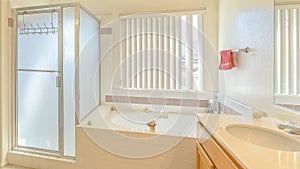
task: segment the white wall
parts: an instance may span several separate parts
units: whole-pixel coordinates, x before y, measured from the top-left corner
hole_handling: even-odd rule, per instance
[[[119,61],[120,57],[119,52],[119,46],[113,46],[119,43],[119,27],[118,23],[119,15],[123,13],[142,12],[150,12],[148,11],[157,12],[162,10],[183,9],[192,9],[202,7],[207,7],[207,12],[204,16],[204,33],[206,38],[205,43],[205,50],[204,63],[208,71],[204,74],[206,79],[210,79],[204,85],[205,91],[210,92],[217,92],[218,89],[217,64],[218,59],[216,54],[218,47],[218,0],[213,0],[209,1],[205,0],[193,1],[194,0],[184,1],[180,0],[172,1],[168,0],[159,2],[156,3],[156,0],[152,1],[147,1],[139,2],[132,0],[130,1],[126,1],[123,8],[118,8],[123,2],[117,6],[113,6],[110,12],[103,10],[103,12],[98,11],[98,13],[96,13],[101,20],[103,20],[102,27],[112,28],[112,34],[104,35],[101,36],[102,69],[101,73],[102,73],[101,79],[102,83],[102,101],[103,103],[105,94],[111,94],[113,89],[119,87],[119,73],[117,69],[119,65]],[[145,93],[143,92],[144,96],[148,96]],[[182,94],[178,94],[179,98]],[[200,97],[198,95],[194,97]],[[109,6],[113,4],[108,4]]]
[[[238,68],[227,71],[219,71],[219,85],[221,93],[222,93],[234,99],[242,102],[252,107],[269,112],[273,105],[273,57],[274,31],[273,26],[274,22],[273,12],[274,0],[220,0],[219,7],[219,49],[221,50],[235,48],[243,48],[247,46],[251,48],[250,54],[241,53],[238,59]]]
[[[9,90],[11,83],[9,83],[9,73],[11,73],[9,70],[10,67],[9,62],[10,46],[8,23],[8,19],[9,13],[8,15],[9,7],[8,0],[1,0],[0,3],[0,12],[1,10],[0,17],[0,166],[2,166],[6,164],[6,154],[8,150],[9,144],[9,122],[8,118],[10,109],[9,106],[9,93],[10,95]]]

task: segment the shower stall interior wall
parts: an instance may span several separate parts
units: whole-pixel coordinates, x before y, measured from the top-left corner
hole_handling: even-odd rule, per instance
[[[99,32],[100,26],[100,22],[89,12],[79,4],[63,4],[57,5],[22,8],[14,9],[16,19],[15,40],[15,84],[15,114],[14,123],[15,127],[14,136],[14,149],[20,151],[27,151],[50,154],[60,156],[75,157],[75,126],[84,116],[97,107],[100,103],[100,36]]]

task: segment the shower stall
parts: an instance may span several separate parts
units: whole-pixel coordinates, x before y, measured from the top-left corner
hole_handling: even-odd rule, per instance
[[[14,150],[44,153],[57,156],[75,157],[75,125],[86,115],[97,107],[100,103],[100,22],[94,15],[85,8],[76,2],[75,4],[66,4],[18,8],[13,10],[15,18],[14,48],[15,62],[15,98],[14,131],[13,138]]]

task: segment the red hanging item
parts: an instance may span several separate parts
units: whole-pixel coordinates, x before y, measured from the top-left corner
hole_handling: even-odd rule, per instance
[[[229,70],[235,67],[236,67],[235,62],[235,56],[234,58],[235,54],[232,52],[230,51],[232,50],[222,50],[220,56],[221,56],[220,61],[219,69],[222,70]]]

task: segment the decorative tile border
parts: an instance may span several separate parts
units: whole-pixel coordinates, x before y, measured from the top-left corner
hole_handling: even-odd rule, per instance
[[[194,99],[190,99],[170,98],[152,98],[146,97],[128,96],[110,95],[106,95],[105,100],[107,102],[123,103],[140,104],[146,104],[163,105],[176,106],[197,107],[207,107],[208,105],[208,100],[202,99],[203,100]],[[239,115],[248,114],[248,116],[251,111],[253,109],[239,102],[228,97],[226,97],[220,100],[220,110],[226,114],[235,115]]]
[[[208,101],[206,100],[187,99],[171,98],[152,98],[144,97],[126,96],[118,96],[106,95],[105,100],[107,102],[125,103],[140,104],[150,104],[161,105],[178,106],[197,107],[207,107],[208,105]]]
[[[101,28],[100,30],[100,34],[103,35],[111,35],[112,33],[112,28],[111,27],[109,28]]]
[[[294,111],[300,112],[300,105],[292,105],[282,104],[279,106],[285,107]]]

